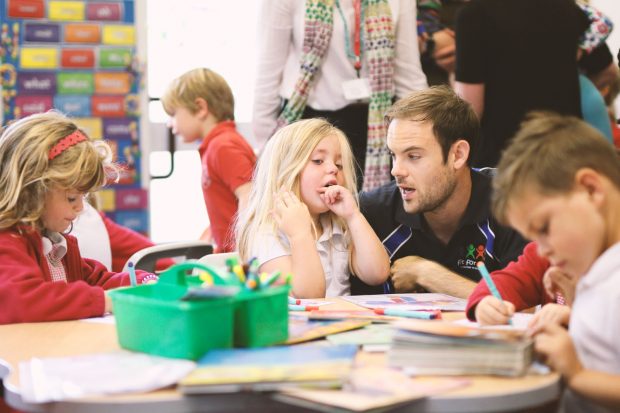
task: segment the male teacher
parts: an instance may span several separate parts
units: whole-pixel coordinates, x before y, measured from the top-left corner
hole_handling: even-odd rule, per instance
[[[526,242],[513,230],[499,225],[490,213],[491,179],[488,171],[475,171],[469,167],[469,158],[478,140],[479,121],[471,106],[459,97],[449,87],[439,86],[413,93],[395,103],[387,112],[385,117],[388,124],[387,145],[392,157],[393,165],[391,172],[395,181],[360,196],[361,210],[387,249],[392,261],[392,284],[371,288],[352,276],[352,294],[425,291],[444,293],[464,298],[469,295],[480,278],[476,264],[482,260],[490,271],[502,268],[520,255]]]

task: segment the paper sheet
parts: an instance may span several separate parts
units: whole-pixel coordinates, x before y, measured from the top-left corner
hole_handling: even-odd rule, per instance
[[[146,392],[175,384],[195,367],[195,363],[188,360],[172,359],[125,351],[115,351],[115,352],[57,358],[36,358],[20,363],[20,384],[24,401],[31,403],[40,403],[88,396],[138,392]]]
[[[475,327],[484,328],[486,327],[494,329],[504,329],[527,330],[529,322],[530,322],[534,315],[530,313],[515,313],[511,319],[512,321],[512,325],[502,325],[484,326],[480,326],[479,323],[470,321],[466,319],[455,321],[455,323],[468,326]]]

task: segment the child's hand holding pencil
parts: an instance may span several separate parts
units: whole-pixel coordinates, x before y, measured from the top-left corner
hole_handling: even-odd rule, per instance
[[[481,325],[502,325],[507,324],[514,314],[515,308],[513,304],[507,301],[502,301],[491,295],[490,295],[483,298],[476,307],[475,312],[476,321]]]
[[[484,263],[481,261],[477,263],[477,267],[482,277],[486,283],[492,295],[486,297],[481,300],[476,307],[475,314],[477,322],[482,325],[512,324],[511,319],[515,311],[514,304],[503,300],[492,279]]]

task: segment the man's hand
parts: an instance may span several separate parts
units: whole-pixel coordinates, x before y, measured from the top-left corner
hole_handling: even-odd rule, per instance
[[[433,57],[437,65],[442,68],[448,73],[452,73],[455,71],[456,55],[455,35],[453,31],[447,28],[433,33],[433,38],[435,41],[435,50],[433,54]]]
[[[424,292],[441,293],[450,295],[461,298],[467,298],[471,293],[477,284],[452,271],[438,263],[418,256],[409,256],[396,260],[393,264],[391,270],[392,279],[396,292],[402,293],[411,292]]]
[[[399,293],[416,292],[424,289],[421,286],[417,285],[419,278],[431,272],[433,262],[417,256],[408,256],[396,260],[392,266],[391,271],[391,276],[395,290]]]

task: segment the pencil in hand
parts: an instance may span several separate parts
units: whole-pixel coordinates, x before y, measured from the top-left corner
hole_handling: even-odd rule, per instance
[[[476,265],[482,277],[485,281],[492,295],[503,303],[503,300],[492,278],[485,265],[483,261],[479,261]],[[508,320],[508,324],[512,325],[512,321],[510,317]]]

